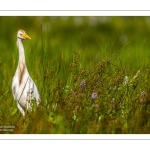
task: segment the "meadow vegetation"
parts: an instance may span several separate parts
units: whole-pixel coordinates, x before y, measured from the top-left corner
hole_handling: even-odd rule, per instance
[[[1,27],[0,36],[0,126],[14,126],[13,131],[0,131],[0,133],[47,133],[88,134],[121,134],[150,133],[150,37],[150,17],[94,17],[90,16],[82,17],[30,17],[17,17],[0,17]],[[37,86],[41,97],[42,102],[37,109],[35,104],[33,112],[23,117],[19,111],[13,98],[11,88],[12,79],[16,70],[18,61],[18,51],[16,45],[16,34],[19,28],[26,31],[29,36],[31,36],[31,40],[24,40],[27,67],[30,74]]]

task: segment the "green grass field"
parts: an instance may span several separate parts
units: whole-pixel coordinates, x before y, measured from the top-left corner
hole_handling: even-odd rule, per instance
[[[91,16],[81,17],[17,17],[0,17],[1,26],[0,37],[0,133],[46,133],[89,134],[111,134],[122,133],[126,134],[145,133],[150,133],[150,37],[150,17],[93,17]],[[30,74],[37,86],[41,97],[42,102],[38,108],[34,107],[33,112],[23,117],[17,107],[12,95],[11,86],[13,77],[17,68],[18,58],[18,51],[16,45],[16,34],[19,28],[25,30],[32,39],[24,41],[27,67]],[[2,130],[6,127],[12,126],[11,130]]]

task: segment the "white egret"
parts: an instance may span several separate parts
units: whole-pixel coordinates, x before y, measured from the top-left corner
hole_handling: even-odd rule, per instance
[[[31,39],[26,33],[24,30],[18,30],[17,35],[17,44],[19,55],[18,66],[15,74],[13,78],[12,85],[12,91],[14,99],[16,100],[18,109],[19,109],[23,116],[25,116],[25,110],[27,110],[29,112],[33,111],[32,110],[32,100],[36,100],[36,102],[37,106],[40,102],[41,101],[40,98],[37,87],[36,86],[34,82],[30,76],[28,72],[25,59],[24,48],[23,43],[22,43],[24,39]]]

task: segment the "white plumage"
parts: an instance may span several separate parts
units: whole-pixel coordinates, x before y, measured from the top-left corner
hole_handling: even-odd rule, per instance
[[[31,39],[26,33],[24,30],[19,30],[17,34],[17,45],[19,54],[19,58],[18,65],[16,72],[13,78],[12,85],[12,91],[14,99],[16,100],[18,109],[19,109],[23,116],[25,116],[25,110],[30,111],[28,112],[32,111],[32,100],[36,100],[37,105],[39,104],[41,100],[39,95],[38,90],[34,82],[30,76],[28,72],[26,64],[25,59],[24,49],[22,41],[25,39]]]

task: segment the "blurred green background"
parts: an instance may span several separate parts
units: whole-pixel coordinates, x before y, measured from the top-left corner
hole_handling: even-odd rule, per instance
[[[8,60],[12,60],[12,56],[16,51],[16,34],[18,29],[22,29],[26,31],[30,35],[32,39],[30,42],[30,47],[31,47],[42,41],[44,48],[48,47],[50,56],[53,56],[54,52],[63,53],[68,53],[75,50],[77,51],[81,51],[83,58],[89,61],[95,56],[101,53],[99,59],[105,55],[102,51],[106,50],[106,53],[113,53],[117,52],[118,54],[122,51],[124,51],[130,55],[133,55],[133,50],[135,55],[139,55],[135,53],[140,51],[140,55],[144,55],[143,58],[149,54],[150,40],[149,41],[150,29],[150,17],[137,17],[123,16],[119,17],[97,16],[79,16],[69,17],[65,16],[57,17],[51,17],[47,16],[45,17],[19,16],[21,17],[13,16],[9,17],[5,16],[6,17],[0,17],[0,36],[0,60],[4,63]],[[37,53],[41,53],[43,47],[33,47],[33,50]],[[26,42],[28,48],[29,42]]]

